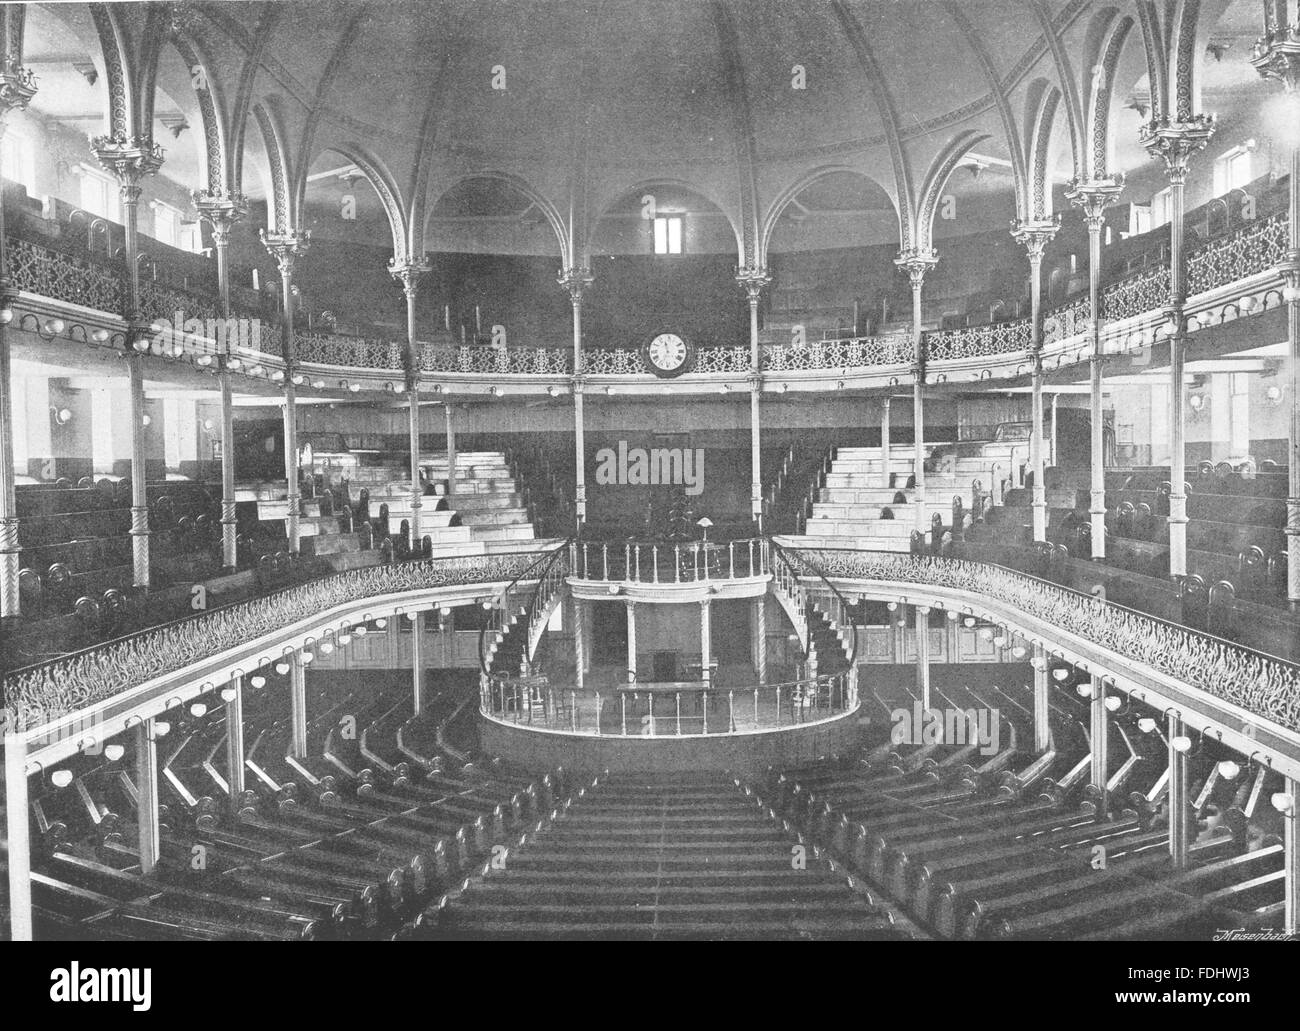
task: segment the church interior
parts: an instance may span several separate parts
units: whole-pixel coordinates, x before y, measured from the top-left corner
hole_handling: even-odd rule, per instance
[[[0,706],[4,735],[0,932],[13,941],[415,940],[859,940],[1210,941],[1221,928],[1296,936],[1300,928],[1300,226],[1300,0],[188,0],[0,4]]]

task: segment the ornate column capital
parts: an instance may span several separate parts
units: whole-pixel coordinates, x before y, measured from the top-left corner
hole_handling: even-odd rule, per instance
[[[583,291],[594,282],[594,278],[589,267],[583,266],[575,266],[559,270],[556,282],[569,293],[573,305],[580,305]]]
[[[409,259],[400,263],[395,257],[389,260],[387,267],[390,274],[394,279],[400,282],[408,300],[414,300],[418,291],[419,279],[432,270],[431,264],[421,259]]]
[[[739,286],[745,290],[750,304],[757,304],[763,290],[772,281],[767,269],[753,266],[744,266],[737,269],[735,279]]]
[[[11,57],[0,63],[0,126],[10,111],[25,109],[37,91],[36,77],[29,69],[22,67]]]
[[[247,215],[247,202],[245,196],[222,190],[213,192],[196,190],[191,193],[191,201],[201,219],[208,222],[212,230],[214,241],[219,245],[225,244],[228,240],[231,227]]]
[[[1013,220],[1011,224],[1011,235],[1015,241],[1025,246],[1030,262],[1041,262],[1046,247],[1058,233],[1060,226],[1060,215],[1056,214],[1042,219]]]
[[[1279,80],[1289,93],[1300,92],[1300,23],[1295,25],[1277,24],[1270,17],[1266,25],[1264,34],[1252,47],[1251,62],[1262,78]],[[1266,18],[1268,13],[1266,4]]]
[[[128,137],[123,134],[99,136],[91,140],[91,151],[102,167],[117,180],[124,196],[131,190],[138,197],[141,182],[144,178],[157,172],[164,160],[163,148],[146,135]]]
[[[908,273],[910,283],[914,289],[919,289],[923,282],[925,274],[937,265],[939,258],[938,253],[931,248],[922,249],[918,248],[912,248],[901,252],[894,260],[895,265]]]
[[[297,230],[291,229],[284,232],[269,232],[265,229],[261,229],[258,235],[263,245],[276,262],[282,277],[291,277],[296,259],[304,254],[310,246],[310,230]]]
[[[1152,156],[1161,158],[1165,162],[1166,174],[1171,184],[1180,185],[1184,183],[1191,157],[1205,147],[1215,130],[1214,116],[1202,114],[1183,122],[1165,120],[1153,121],[1142,126],[1140,130],[1140,141]]]
[[[1124,188],[1125,180],[1122,173],[1116,173],[1100,179],[1083,179],[1076,176],[1070,183],[1066,191],[1066,197],[1075,205],[1081,209],[1089,229],[1099,231],[1104,222],[1104,209],[1116,200]]]

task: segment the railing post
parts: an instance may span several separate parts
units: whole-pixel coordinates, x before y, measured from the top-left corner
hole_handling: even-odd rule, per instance
[[[423,696],[424,664],[423,653],[425,617],[423,612],[417,612],[412,623],[412,690],[413,712],[416,717],[423,712]],[[396,625],[398,621],[395,616],[392,622]]]
[[[675,582],[681,583],[681,548],[680,544],[674,544],[674,551]]]
[[[623,736],[627,736],[626,703],[626,692],[620,692],[621,724],[621,732]]]
[[[572,732],[577,732],[576,691],[570,690],[570,728]]]
[[[641,549],[640,544],[634,545],[635,567],[635,581],[640,583],[641,579],[640,559]]]
[[[681,692],[675,692],[675,705],[676,727],[676,732],[677,736],[681,736]]]
[[[147,876],[153,873],[160,857],[160,839],[157,772],[157,752],[154,719],[149,717],[138,724],[135,729],[137,810],[136,815],[140,874]]]
[[[245,753],[243,731],[242,689],[243,675],[233,677],[227,690],[229,697],[225,699],[226,745],[228,796],[231,811],[238,813],[239,799],[245,788]]]
[[[601,548],[602,552],[602,558],[603,580],[608,581],[609,577],[608,546],[607,542],[602,544]]]
[[[704,690],[702,694],[703,731],[706,736],[708,732],[708,691]]]
[[[728,733],[734,733],[736,728],[734,717],[734,690],[728,690]]]
[[[1108,776],[1108,714],[1105,704],[1106,693],[1104,679],[1094,674],[1091,678],[1092,694],[1090,712],[1091,783],[1098,793],[1098,818],[1104,818],[1108,808],[1107,790]]]
[[[1186,735],[1188,729],[1177,713],[1170,713],[1168,720],[1168,763],[1169,847],[1172,867],[1176,870],[1187,869],[1190,843],[1194,833],[1192,825],[1193,812],[1191,799]]]
[[[291,753],[294,758],[305,758],[307,754],[307,727],[305,667],[301,660],[301,652],[295,650],[290,657],[291,742]]]
[[[27,743],[19,733],[6,733],[5,738],[5,784],[10,935],[11,941],[33,941],[33,927],[31,875],[29,786],[27,768]]]
[[[654,583],[659,583],[658,549],[657,543],[652,548],[653,580]]]
[[[734,541],[729,541],[728,546],[729,572],[729,579],[735,579],[735,560]]]

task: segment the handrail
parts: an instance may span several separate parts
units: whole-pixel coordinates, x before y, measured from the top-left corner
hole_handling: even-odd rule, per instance
[[[847,614],[851,608],[850,604],[819,568],[818,568],[803,555],[799,555],[797,560],[816,576],[820,578],[823,584],[830,590],[841,606],[841,613]],[[849,615],[850,645],[848,659],[848,669],[855,672],[858,640],[855,626]],[[787,549],[770,537],[768,541],[777,557],[788,566],[797,577],[798,571],[786,553]]]
[[[4,679],[5,698],[11,720],[19,727],[38,724],[104,701],[145,681],[180,670],[250,639],[271,632],[341,604],[413,590],[483,583],[514,576],[525,559],[536,562],[535,550],[411,560],[344,571],[249,600],[235,602],[12,671]]]
[[[574,539],[570,545],[572,575],[580,580],[660,584],[705,582],[717,579],[736,579],[767,575],[765,538],[754,537],[724,542],[688,541],[684,542],[654,541],[593,542]]]
[[[622,737],[670,737],[727,735],[803,726],[851,713],[859,704],[855,676],[848,670],[773,684],[749,684],[728,688],[700,685],[699,689],[656,691],[635,684],[603,690],[554,687],[543,678],[523,678],[496,672],[482,678],[479,710],[486,717],[515,725],[587,736]],[[607,733],[601,719],[615,719],[618,730]],[[665,700],[656,705],[656,696]]]
[[[536,580],[541,583],[559,557],[568,553],[573,537],[564,539],[556,548],[542,554],[538,559],[511,581],[501,593],[501,606],[494,606],[493,616],[480,630],[478,645],[479,660],[481,673],[486,676],[491,675],[487,659],[487,636],[498,629],[497,624],[503,620],[508,608],[512,591],[524,580]],[[499,628],[504,632],[508,627],[503,626]],[[541,565],[541,571],[534,572]]]
[[[1026,614],[1160,671],[1163,675],[1295,731],[1300,731],[1300,664],[1295,663],[1074,590],[995,563],[906,554],[827,548],[811,549],[821,557],[823,571],[837,577],[913,583],[921,587],[946,587],[974,593],[1013,606]]]

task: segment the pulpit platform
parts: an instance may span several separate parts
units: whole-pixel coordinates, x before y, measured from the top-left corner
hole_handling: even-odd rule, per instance
[[[658,773],[699,770],[757,774],[774,765],[795,766],[849,751],[857,742],[860,713],[855,684],[843,673],[790,683],[725,687],[702,681],[624,682],[579,690],[573,683],[553,683],[545,677],[493,678],[482,684],[479,733],[482,749],[522,767],[542,771],[558,767],[595,774],[603,770]]]

